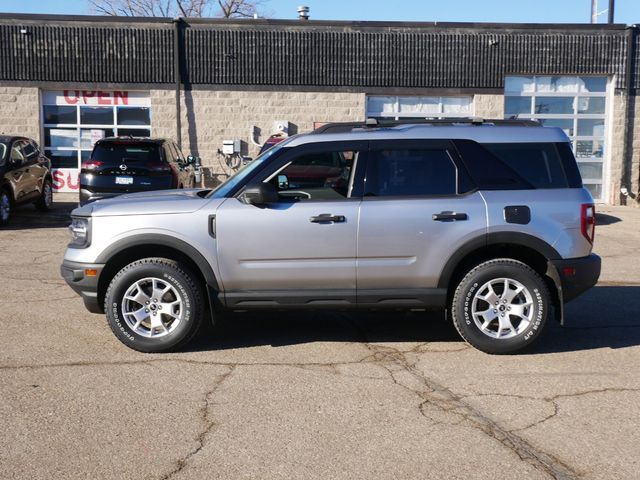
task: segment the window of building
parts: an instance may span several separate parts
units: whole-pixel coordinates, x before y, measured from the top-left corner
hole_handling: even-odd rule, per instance
[[[604,186],[604,162],[606,151],[606,119],[607,77],[560,76],[511,76],[505,78],[505,118],[529,118],[539,120],[543,125],[558,127],[564,130],[570,139],[584,183],[597,201],[603,201],[605,197]]]
[[[452,117],[465,117],[472,116],[473,112],[471,96],[450,97],[440,96],[367,96],[367,118],[429,118]]]
[[[149,92],[75,90],[42,92],[42,106],[44,154],[52,160],[54,181],[53,186],[58,191],[77,191],[78,185],[77,178],[81,162],[88,159],[96,141],[104,137],[118,136],[151,137],[151,118],[150,99]]]

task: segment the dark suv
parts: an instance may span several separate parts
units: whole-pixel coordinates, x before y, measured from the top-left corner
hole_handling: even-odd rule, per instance
[[[189,156],[186,160],[179,147],[172,141],[165,139],[146,139],[126,137],[114,137],[100,140],[96,143],[90,158],[82,163],[80,175],[80,205],[102,198],[111,197],[126,193],[155,190],[195,188],[195,165],[197,158]]]
[[[52,205],[52,190],[51,163],[49,159],[42,154],[36,142],[29,138],[17,136],[0,136],[0,227],[8,223],[13,207],[21,204],[34,203],[40,210],[46,210]]]

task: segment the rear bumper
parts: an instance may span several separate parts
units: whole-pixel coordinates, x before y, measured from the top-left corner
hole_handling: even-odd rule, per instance
[[[61,275],[72,289],[81,296],[87,310],[93,313],[103,313],[103,307],[98,300],[98,281],[105,264],[93,264],[74,262],[64,260],[60,268]],[[96,270],[96,275],[92,276],[86,275],[86,270]]]
[[[574,299],[592,287],[597,283],[601,270],[601,259],[598,255],[592,254],[586,257],[571,259],[552,260],[553,265],[556,267],[561,283],[562,289],[562,298],[565,303]]]

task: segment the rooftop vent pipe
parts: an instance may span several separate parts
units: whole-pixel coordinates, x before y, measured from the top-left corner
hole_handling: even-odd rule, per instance
[[[310,8],[307,6],[298,6],[297,11],[299,20],[305,20],[303,21],[309,20],[309,14]]]

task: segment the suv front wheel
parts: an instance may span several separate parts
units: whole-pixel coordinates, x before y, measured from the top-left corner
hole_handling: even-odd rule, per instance
[[[462,337],[473,346],[487,353],[496,354],[513,353],[531,345],[540,335],[548,317],[550,304],[550,296],[547,286],[539,274],[522,262],[511,259],[495,259],[483,263],[472,269],[462,280],[457,287],[452,302],[452,314],[454,325]]]
[[[201,323],[203,314],[203,306],[201,289],[195,282],[195,276],[189,269],[177,262],[163,258],[146,258],[131,263],[118,272],[110,283],[105,298],[105,310],[110,327],[119,340],[129,347],[142,352],[157,353],[176,349],[186,344],[196,333]]]

